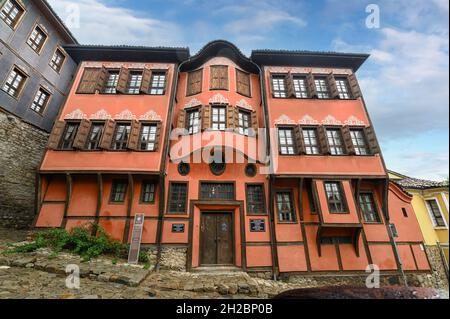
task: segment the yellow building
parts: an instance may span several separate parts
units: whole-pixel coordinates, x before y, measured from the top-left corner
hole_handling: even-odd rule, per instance
[[[448,274],[449,250],[449,189],[448,182],[439,182],[419,179],[406,176],[389,170],[390,179],[397,184],[404,190],[413,196],[412,204],[418,220],[427,246],[440,248],[440,254],[445,260],[446,270]]]

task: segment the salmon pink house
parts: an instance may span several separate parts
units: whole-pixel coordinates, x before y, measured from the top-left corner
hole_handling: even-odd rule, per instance
[[[35,224],[37,228],[58,227],[69,229],[91,223],[99,224],[115,239],[129,243],[135,214],[145,214],[142,247],[157,250],[157,265],[162,264],[166,251],[176,251],[176,257],[188,271],[220,266],[231,267],[249,272],[280,274],[364,273],[369,265],[376,265],[382,272],[390,273],[430,271],[430,267],[419,226],[411,205],[411,197],[389,180],[379,145],[355,73],[369,56],[362,54],[264,50],[253,51],[249,59],[231,43],[221,40],[209,43],[195,55],[191,56],[188,49],[167,48],[84,46],[66,46],[65,50],[79,66],[70,94],[55,124],[38,175],[38,212]]]

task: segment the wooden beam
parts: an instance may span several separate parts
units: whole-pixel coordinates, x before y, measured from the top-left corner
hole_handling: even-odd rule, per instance
[[[127,213],[127,217],[124,232],[123,239],[122,241],[127,244],[128,240],[130,231],[131,217],[134,198],[134,188],[135,190],[134,183],[134,179],[132,173],[128,174],[128,198]]]

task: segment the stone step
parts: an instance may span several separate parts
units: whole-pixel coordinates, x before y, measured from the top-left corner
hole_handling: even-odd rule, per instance
[[[192,271],[194,273],[200,273],[203,275],[215,275],[213,276],[222,275],[233,275],[233,276],[241,274],[245,274],[247,273],[243,272],[241,268],[232,266],[200,266],[202,267],[193,268]]]

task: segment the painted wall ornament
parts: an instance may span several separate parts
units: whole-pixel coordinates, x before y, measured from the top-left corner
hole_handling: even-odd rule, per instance
[[[68,114],[64,117],[65,119],[74,120],[80,120],[87,119],[88,117],[86,114],[79,109],[77,109],[72,112]]]
[[[307,113],[300,121],[299,119],[299,124],[304,125],[318,125],[319,123],[319,122],[309,115]]]
[[[198,106],[201,106],[203,103],[199,100],[195,98],[191,99],[184,107],[186,109]]]
[[[127,109],[122,112],[117,114],[115,117],[115,119],[120,120],[132,120],[136,119],[136,115],[135,115],[129,110]]]
[[[254,108],[244,99],[243,99],[239,101],[235,104],[239,107],[252,111],[254,111]]]
[[[98,111],[90,116],[90,119],[99,120],[107,120],[112,119],[112,116],[104,109],[102,109]]]
[[[338,120],[334,117],[332,115],[328,115],[322,122],[323,125],[342,125],[342,122]]]
[[[344,123],[345,125],[354,126],[366,126],[366,123],[364,121],[360,120],[356,117],[354,116],[350,116]]]
[[[143,115],[141,115],[139,119],[141,120],[150,121],[162,121],[162,120],[161,116],[156,113],[155,111],[151,110],[149,111]]]
[[[284,114],[279,117],[279,118],[275,120],[275,124],[282,125],[291,125],[296,124],[295,121],[290,118],[286,115]]]
[[[221,94],[217,94],[213,96],[209,101],[210,104],[229,104],[229,100],[226,98]]]

